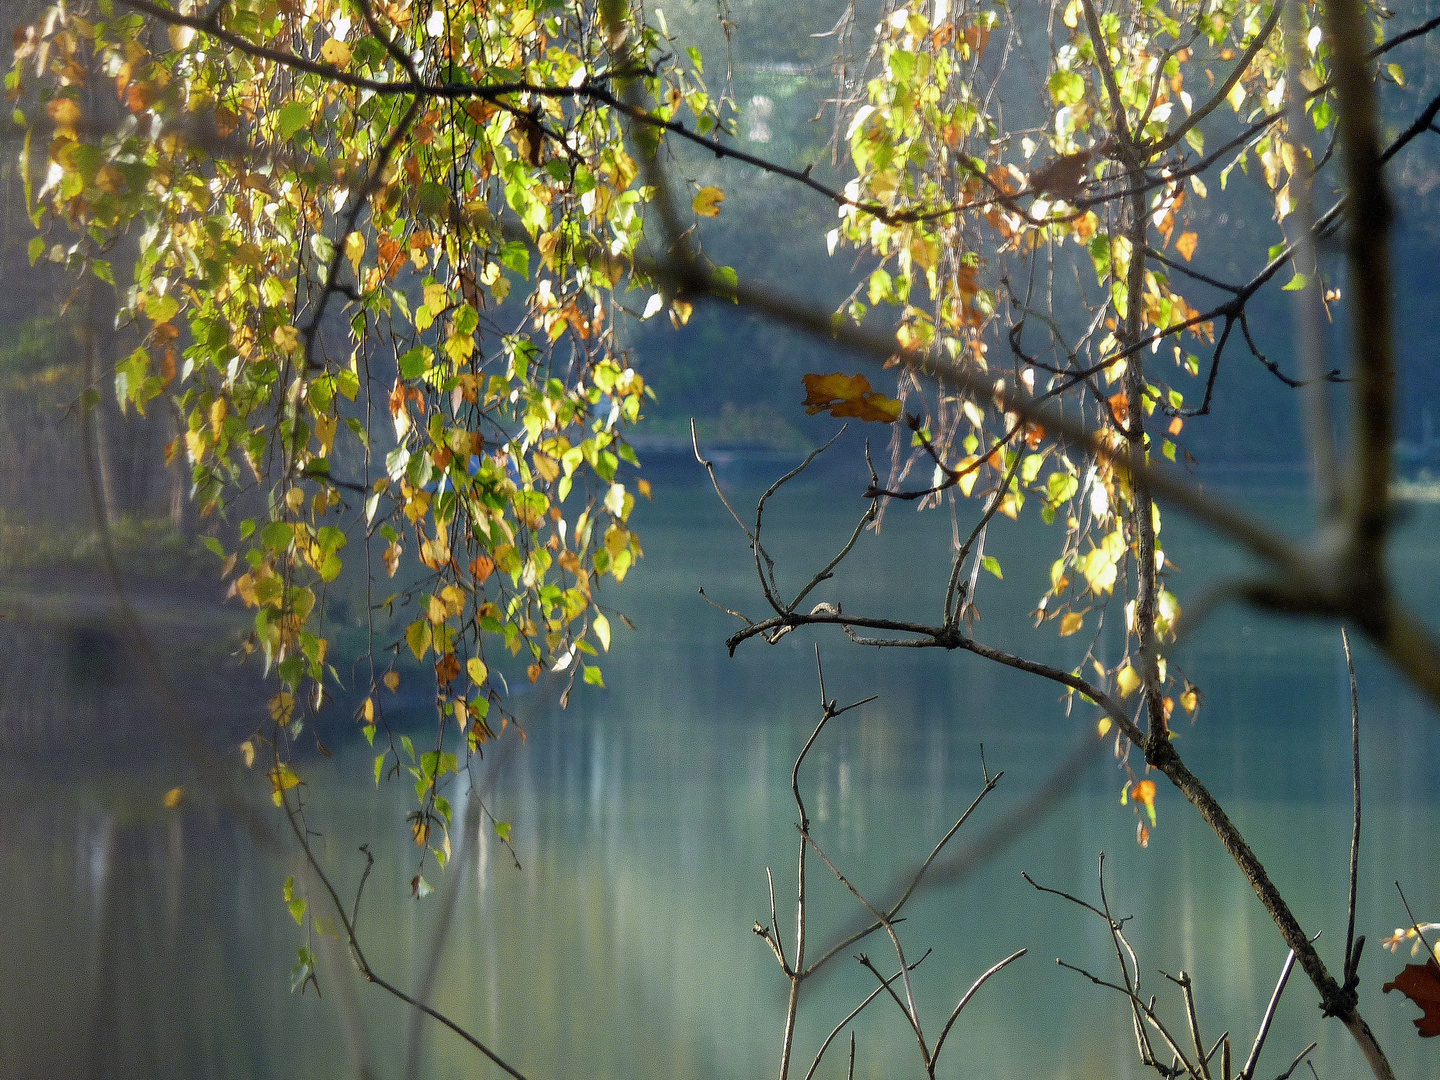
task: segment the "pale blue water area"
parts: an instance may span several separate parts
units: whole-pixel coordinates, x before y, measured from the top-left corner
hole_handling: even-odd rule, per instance
[[[832,697],[880,699],[832,723],[801,772],[817,840],[862,891],[878,894],[929,850],[981,787],[980,751],[1006,777],[953,843],[957,851],[1018,808],[1095,728],[1092,709],[1067,715],[1054,686],[967,655],[858,648],[837,631],[724,650],[735,621],[701,601],[697,589],[757,617],[762,604],[744,537],[692,471],[676,466],[659,477],[656,504],[636,512],[647,558],[608,600],[636,621],[634,634],[617,626],[603,693],[577,690],[569,709],[536,716],[487,789],[494,814],[513,824],[520,871],[490,833],[476,862],[428,877],[441,891],[420,903],[408,897],[418,855],[403,817],[414,791],[399,781],[374,789],[370,750],[356,734],[333,740],[334,759],[307,761],[313,827],[344,896],[352,896],[367,841],[378,859],[362,905],[360,936],[378,973],[411,987],[445,888],[461,890],[435,1002],[536,1080],[769,1077],[777,1068],[786,983],[752,923],[769,918],[764,868],[773,867],[788,949],[794,916],[795,814],[788,773],[819,712],[812,644],[820,640]],[[353,1076],[339,1019],[336,970],[321,967],[323,997],[290,995],[286,976],[301,938],[279,895],[293,862],[258,852],[237,826],[200,798],[171,813],[158,806],[174,775],[163,768],[55,776],[30,764],[9,768],[0,799],[0,1076]],[[1146,985],[1182,1032],[1178,993],[1157,972],[1191,972],[1206,1040],[1230,1030],[1242,1062],[1285,955],[1278,933],[1213,835],[1163,779],[1150,847],[1136,846],[1134,813],[1118,802],[1125,775],[1108,756],[1097,756],[1058,805],[969,875],[920,893],[900,929],[911,958],[934,948],[913,979],[930,1040],[967,986],[990,964],[1022,946],[1031,952],[981,990],[950,1037],[939,1073],[951,1077],[1140,1077],[1124,1002],[1054,964],[1057,956],[1114,979],[1115,958],[1101,920],[1025,885],[1020,872],[1095,901],[1099,851],[1116,914],[1126,914]],[[1347,692],[1337,629],[1225,608],[1174,658],[1207,694],[1197,724],[1182,724],[1181,749],[1243,829],[1334,970],[1343,944],[1350,807]],[[1358,930],[1367,935],[1360,1005],[1403,1077],[1436,1075],[1440,1048],[1414,1036],[1414,1006],[1379,988],[1402,964],[1378,942],[1405,918],[1392,882],[1400,878],[1420,918],[1440,918],[1440,881],[1431,847],[1440,818],[1440,725],[1363,645],[1357,651],[1364,717],[1365,823]],[[936,608],[950,530],[946,517],[898,508],[817,597],[853,613],[926,614]],[[1005,580],[981,577],[977,637],[1069,667],[1085,646],[1027,621],[1058,540],[1029,516],[989,531]],[[793,590],[827,558],[864,506],[833,480],[799,485],[766,513],[782,580]],[[1363,1067],[1345,1030],[1319,1017],[1316,993],[1297,971],[1256,1075],[1276,1077],[1311,1038],[1321,1080],[1358,1075]],[[852,957],[850,948],[802,998],[797,1051],[801,1077],[820,1039],[875,983]],[[880,1000],[857,1022],[857,1077],[923,1076],[914,1042],[894,1004]],[[1428,614],[1440,598],[1440,509],[1416,507],[1397,538],[1394,564],[1410,602]],[[1182,601],[1243,562],[1172,516],[1161,533]],[[378,1076],[401,1075],[407,1010],[377,989],[355,985]],[[854,922],[859,905],[813,860],[811,956]],[[500,1075],[454,1036],[427,1025],[422,1076]],[[1250,487],[1239,497],[1280,520],[1300,511],[1300,495]],[[766,467],[729,473],[737,506],[751,506]],[[843,1078],[848,1045],[840,1038],[817,1076]],[[877,936],[862,947],[889,975],[894,952]]]

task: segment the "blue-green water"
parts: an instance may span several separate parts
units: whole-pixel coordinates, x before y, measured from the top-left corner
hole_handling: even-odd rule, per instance
[[[352,896],[368,842],[377,859],[361,908],[360,937],[377,972],[406,988],[414,984],[445,889],[460,890],[435,1002],[536,1080],[765,1077],[777,1068],[786,982],[751,924],[768,919],[765,867],[774,868],[783,933],[793,935],[796,838],[789,769],[819,714],[812,636],[792,634],[773,647],[751,641],[730,659],[722,641],[736,624],[697,595],[758,615],[761,603],[744,537],[693,475],[679,470],[637,518],[647,558],[610,601],[631,615],[605,665],[608,693],[577,691],[569,709],[531,717],[525,743],[474,769],[496,816],[513,823],[519,871],[488,830],[475,860],[428,876],[440,891],[418,903],[408,895],[418,856],[405,822],[409,783],[373,786],[370,748],[351,736],[308,765],[312,828],[344,897]],[[302,935],[283,907],[279,889],[294,860],[260,849],[203,795],[168,813],[159,804],[175,775],[163,768],[64,776],[11,763],[0,798],[0,1076],[322,1077],[355,1075],[338,1008],[344,970],[321,966],[323,997],[290,995],[286,977]],[[1099,754],[1058,804],[972,872],[920,893],[900,929],[910,957],[935,950],[913,976],[923,1026],[932,1041],[963,990],[990,964],[1022,946],[1031,952],[983,988],[949,1037],[940,1076],[1141,1076],[1123,1000],[1056,966],[1058,956],[1113,979],[1115,959],[1101,921],[1026,885],[1020,875],[1097,900],[1096,856],[1105,851],[1107,889],[1140,955],[1144,985],[1183,1031],[1177,996],[1157,971],[1190,971],[1207,1040],[1229,1029],[1242,1061],[1285,955],[1277,932],[1214,837],[1163,783],[1150,847],[1136,846],[1134,812],[1118,803],[1125,773]],[[836,633],[819,635],[832,697],[880,697],[829,727],[801,772],[817,840],[863,892],[878,894],[929,850],[982,786],[979,750],[1005,778],[954,842],[957,851],[1027,804],[1056,767],[1094,732],[1090,710],[1066,711],[1053,686],[966,655],[860,649]],[[1224,610],[1174,658],[1207,694],[1197,724],[1184,730],[1179,746],[1242,827],[1334,969],[1342,946],[1350,810],[1348,716],[1338,630]],[[1405,918],[1392,882],[1400,878],[1421,919],[1440,916],[1440,881],[1429,846],[1440,819],[1440,725],[1364,647],[1359,648],[1366,800],[1358,931],[1368,934],[1360,1003],[1403,1077],[1435,1074],[1440,1049],[1414,1037],[1412,1005],[1378,989],[1403,963],[1378,942]],[[946,517],[899,509],[816,599],[841,600],[846,611],[922,615],[937,607],[950,526]],[[1032,523],[997,523],[987,539],[1006,577],[981,581],[979,638],[1069,666],[1085,646],[1028,623],[1057,540]],[[782,579],[797,588],[834,549],[863,507],[831,486],[811,486],[779,499],[766,517]],[[1363,1066],[1343,1028],[1319,1018],[1314,990],[1296,973],[1258,1072],[1276,1076],[1311,1038],[1321,1079],[1357,1075]],[[821,1038],[875,983],[853,958],[857,945],[806,988],[796,1046],[801,1076]],[[924,1076],[913,1039],[895,1005],[880,1000],[857,1022],[857,1077]],[[1396,571],[1419,611],[1440,601],[1440,510],[1417,508],[1397,540]],[[372,986],[354,985],[376,1076],[401,1075],[407,1010]],[[1162,535],[1182,601],[1241,562],[1170,518]],[[862,914],[854,898],[811,861],[811,956]],[[498,1076],[458,1038],[426,1025],[421,1076]],[[1250,490],[1242,497],[1279,518],[1299,510],[1299,496]],[[848,1048],[841,1037],[817,1075],[843,1077]],[[737,506],[752,504],[759,473],[734,474]],[[889,974],[892,949],[878,936],[862,946]]]

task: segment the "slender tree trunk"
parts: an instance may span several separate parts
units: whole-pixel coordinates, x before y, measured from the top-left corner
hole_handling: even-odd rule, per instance
[[[177,532],[187,537],[193,537],[196,532],[196,517],[194,505],[189,496],[190,479],[186,465],[187,459],[183,443],[183,426],[177,407],[172,406],[169,412],[169,432],[177,444],[172,459],[167,467],[168,485],[168,508],[171,527]]]
[[[93,457],[92,466],[96,469],[101,495],[100,505],[95,509],[102,517],[101,524],[108,528],[118,520],[119,512],[109,442],[106,436],[108,425],[102,421],[105,395],[112,385],[104,376],[105,366],[102,362],[101,334],[98,328],[101,321],[97,316],[97,288],[92,281],[88,286],[82,331],[82,347],[84,351],[84,375],[82,394],[94,402],[81,410],[81,423],[89,426]]]

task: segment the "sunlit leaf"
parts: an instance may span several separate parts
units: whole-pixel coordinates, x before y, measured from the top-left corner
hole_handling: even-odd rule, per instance
[[[1146,779],[1137,782],[1131,786],[1130,793],[1134,800],[1145,807],[1151,827],[1156,824],[1155,801],[1157,793],[1157,787],[1154,781]]]
[[[899,419],[902,409],[900,402],[874,391],[867,377],[862,374],[850,376],[838,372],[824,375],[807,373],[802,379],[807,392],[803,405],[811,416],[825,410],[837,418],[855,418],[869,422],[892,423]]]
[[[695,213],[703,217],[714,218],[718,216],[725,198],[723,191],[719,187],[708,186],[701,189],[692,201],[692,207]]]

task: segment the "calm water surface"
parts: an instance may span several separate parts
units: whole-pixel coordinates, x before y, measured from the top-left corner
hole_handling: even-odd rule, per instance
[[[489,831],[447,875],[428,870],[438,894],[418,903],[408,895],[418,856],[404,821],[409,784],[373,785],[370,748],[348,736],[307,767],[317,840],[345,896],[353,895],[367,842],[377,858],[361,909],[361,937],[377,972],[413,987],[446,889],[458,889],[450,945],[433,999],[534,1079],[763,1078],[777,1065],[786,984],[751,924],[769,917],[764,869],[774,867],[786,937],[793,923],[795,835],[788,771],[818,715],[812,635],[725,653],[734,620],[702,602],[696,589],[757,616],[761,603],[742,534],[691,476],[679,471],[638,519],[648,556],[616,597],[638,630],[617,629],[603,693],[577,693],[568,711],[535,714],[525,744],[475,770],[496,816],[513,823],[519,870]],[[402,1005],[323,967],[324,998],[287,992],[299,932],[279,898],[289,854],[261,850],[223,814],[195,799],[173,813],[159,809],[174,768],[62,770],[11,755],[0,799],[0,1077],[334,1077],[355,1075],[336,1001],[355,993],[376,1075],[400,1076],[409,1034]],[[1137,847],[1133,811],[1118,804],[1124,772],[1097,754],[1059,801],[988,860],[918,895],[901,929],[910,957],[934,949],[913,979],[931,1040],[961,993],[989,964],[1023,946],[1031,952],[984,988],[950,1036],[942,1076],[1141,1076],[1123,1001],[1054,964],[1058,956],[1113,979],[1114,959],[1101,921],[1026,885],[1021,874],[1095,900],[1098,853],[1116,914],[1127,914],[1148,990],[1176,1004],[1158,970],[1192,972],[1206,1039],[1231,1031],[1242,1061],[1286,953],[1271,923],[1213,836],[1163,783],[1150,847]],[[954,842],[957,852],[1019,814],[1094,728],[1091,710],[1067,711],[1050,685],[967,656],[859,649],[836,634],[820,635],[831,695],[879,700],[833,722],[801,773],[818,840],[861,890],[880,895],[944,833],[982,785],[979,747],[1004,780]],[[1182,730],[1181,749],[1241,825],[1333,967],[1342,944],[1350,803],[1346,692],[1337,630],[1284,623],[1232,608],[1221,612],[1175,659],[1207,693],[1199,722]],[[1440,875],[1430,852],[1440,817],[1440,724],[1362,647],[1359,658],[1367,793],[1359,930],[1371,936],[1362,968],[1362,1008],[1404,1077],[1437,1074],[1440,1050],[1414,1037],[1411,1005],[1378,989],[1400,966],[1377,942],[1404,919],[1392,881],[1401,878],[1420,918],[1440,918]],[[897,511],[817,599],[841,600],[846,610],[931,616],[950,532],[942,517]],[[988,536],[1006,577],[981,581],[978,637],[1070,667],[1085,648],[1025,620],[1047,574],[1055,537],[1002,520]],[[814,487],[777,502],[766,524],[790,589],[825,561],[863,506]],[[1258,1072],[1276,1076],[1311,1038],[1322,1080],[1360,1074],[1361,1064],[1342,1028],[1319,1020],[1314,991],[1296,976]],[[797,1054],[805,1067],[822,1037],[875,983],[851,955],[839,957],[803,1000]],[[923,1076],[899,1011],[879,1001],[857,1022],[857,1077]],[[1427,612],[1440,600],[1440,511],[1421,507],[1405,525],[1394,560],[1412,603]],[[1162,536],[1182,600],[1242,562],[1201,548],[1196,531],[1169,519]],[[859,907],[821,866],[811,877],[812,955],[854,924]],[[420,1053],[427,1078],[500,1075],[451,1035],[427,1026]],[[1279,518],[1302,505],[1298,496],[1251,492],[1245,497]],[[846,1048],[839,1039],[817,1076],[844,1077]],[[739,505],[752,500],[758,472],[731,476]],[[878,937],[863,946],[888,973],[895,957]],[[42,666],[9,678],[54,679]]]

